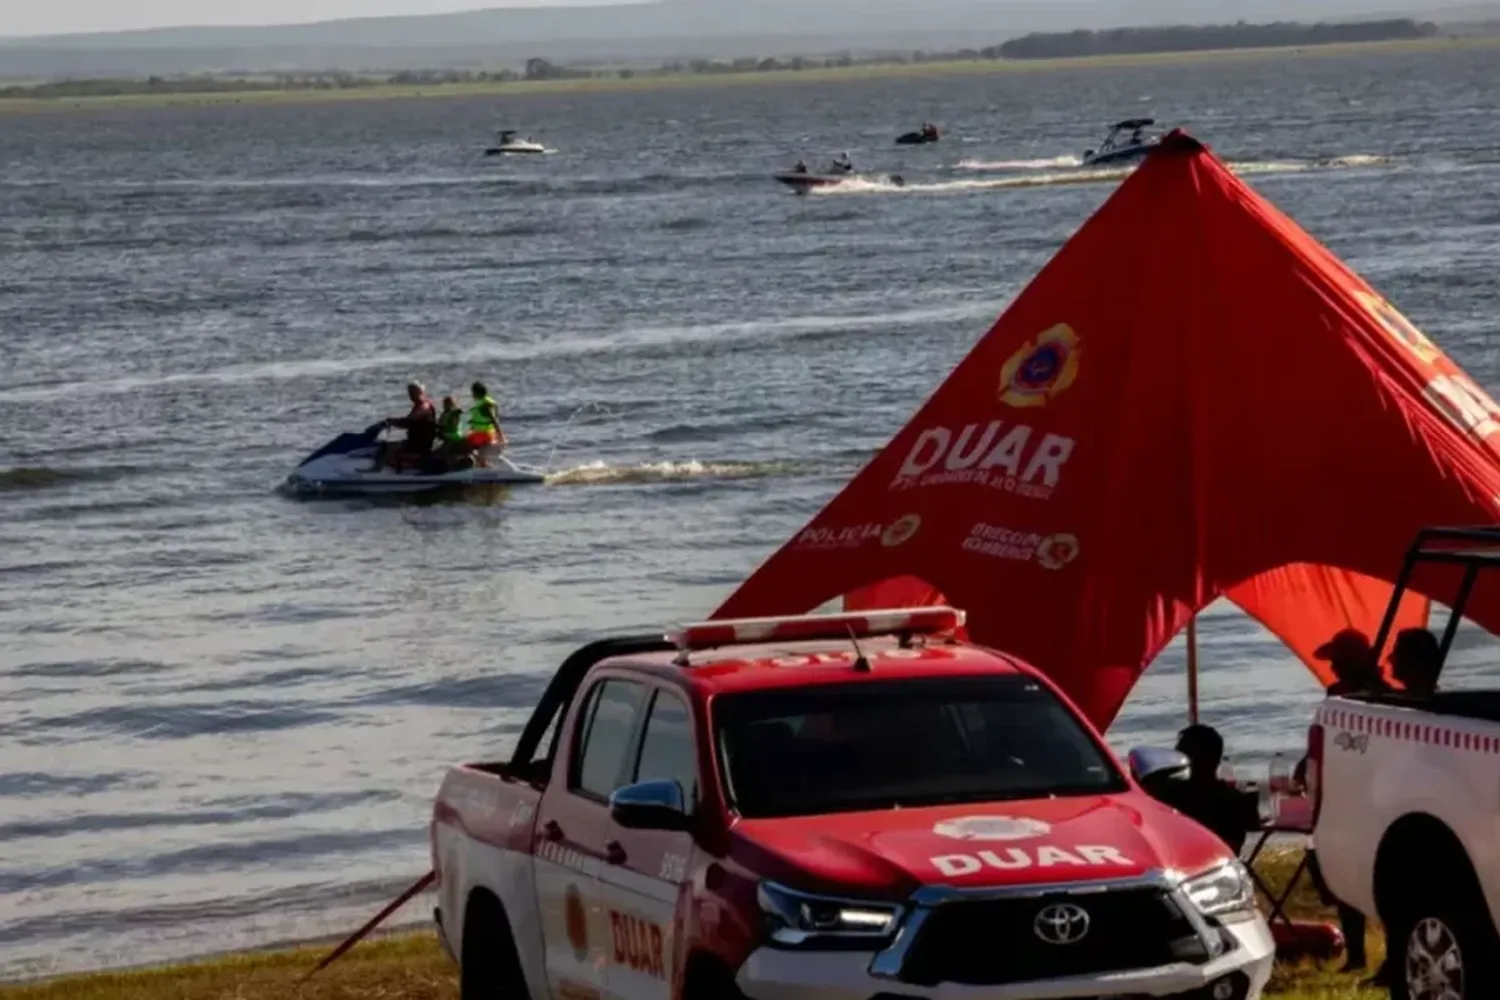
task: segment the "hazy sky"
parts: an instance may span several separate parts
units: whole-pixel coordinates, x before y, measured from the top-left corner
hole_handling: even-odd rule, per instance
[[[417,0],[40,0],[0,0],[0,36],[9,36],[123,30],[153,27],[189,25],[261,25],[328,20],[348,17],[438,13],[492,7],[548,6],[577,5],[585,0]]]
[[[643,0],[0,0],[0,37],[111,31],[173,26],[266,25],[309,22],[350,17],[427,14],[498,7],[566,6]],[[1256,7],[1269,3],[1281,13],[1294,8],[1303,19],[1317,17],[1321,10],[1337,9],[1339,13],[1420,10],[1479,2],[1475,0],[1308,0],[1288,7],[1286,0],[1203,0],[1197,6],[1205,20],[1232,20],[1239,16],[1256,17]],[[1108,11],[1116,14],[1156,6],[1163,0],[1009,0],[1015,6],[1031,10],[1068,8]],[[753,5],[757,0],[729,0]]]

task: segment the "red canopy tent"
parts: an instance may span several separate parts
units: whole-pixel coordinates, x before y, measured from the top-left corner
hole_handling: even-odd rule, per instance
[[[1067,243],[896,437],[802,530],[755,572],[716,613],[717,617],[801,613],[842,595],[852,608],[946,601],[967,609],[971,638],[1022,656],[1054,677],[1099,726],[1108,726],[1143,670],[1202,607],[1225,595],[1279,636],[1327,683],[1331,678],[1311,652],[1339,628],[1354,625],[1373,635],[1406,548],[1422,525],[1490,523],[1500,511],[1500,407],[1362,279],[1236,177],[1203,146],[1174,132]],[[1457,580],[1419,571],[1397,625],[1426,624],[1429,598],[1450,600]],[[1493,631],[1500,627],[1500,585],[1481,581],[1468,615]]]

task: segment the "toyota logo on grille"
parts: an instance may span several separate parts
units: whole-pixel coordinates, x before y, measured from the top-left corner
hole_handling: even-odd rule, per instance
[[[1090,924],[1089,914],[1079,906],[1069,903],[1061,903],[1047,906],[1040,910],[1034,919],[1033,925],[1036,936],[1045,943],[1059,945],[1073,944],[1083,939],[1087,935]]]

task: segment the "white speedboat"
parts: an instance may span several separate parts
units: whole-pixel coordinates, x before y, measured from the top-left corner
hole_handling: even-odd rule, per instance
[[[542,470],[517,464],[495,449],[482,449],[478,455],[486,464],[452,469],[435,453],[423,468],[396,470],[386,467],[371,472],[385,425],[382,421],[361,431],[341,434],[304,459],[287,478],[284,487],[295,494],[371,494],[414,493],[479,486],[541,484],[546,478]]]
[[[521,138],[516,130],[505,130],[500,132],[495,145],[486,149],[485,156],[499,155],[526,154],[543,154],[548,152],[546,147],[528,138]]]
[[[1087,150],[1082,157],[1082,165],[1089,166],[1126,163],[1141,159],[1148,155],[1161,141],[1159,136],[1147,136],[1144,130],[1154,125],[1156,120],[1149,118],[1137,118],[1122,121],[1115,124],[1097,150]]]

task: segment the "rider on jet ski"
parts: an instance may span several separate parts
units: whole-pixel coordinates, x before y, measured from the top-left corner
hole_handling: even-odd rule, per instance
[[[468,415],[469,431],[465,439],[469,449],[475,453],[476,463],[481,467],[488,466],[480,450],[493,444],[504,450],[508,443],[500,426],[498,405],[490,396],[484,383],[476,380],[470,388],[474,399]]]
[[[385,422],[386,427],[398,427],[406,430],[405,440],[398,442],[385,442],[380,445],[372,471],[377,471],[385,465],[397,468],[414,461],[419,462],[431,452],[438,429],[436,411],[423,386],[418,381],[407,384],[407,394],[412,406],[406,417],[388,418]]]

